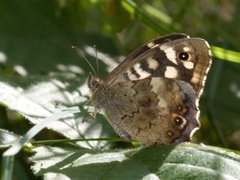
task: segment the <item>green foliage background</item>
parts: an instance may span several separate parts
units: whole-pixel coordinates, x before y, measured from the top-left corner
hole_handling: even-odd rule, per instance
[[[0,81],[4,84],[10,85],[17,90],[20,88],[28,95],[37,90],[33,86],[40,83],[47,84],[53,78],[68,84],[64,90],[71,94],[76,93],[76,89],[82,86],[86,80],[91,69],[84,59],[76,51],[70,48],[74,45],[80,48],[86,55],[92,65],[96,67],[95,55],[93,45],[96,45],[99,59],[99,76],[104,77],[112,66],[120,62],[123,56],[126,56],[136,48],[154,38],[171,33],[179,32],[206,39],[213,48],[213,64],[208,77],[206,87],[200,103],[202,128],[194,135],[194,142],[202,142],[206,144],[238,150],[240,149],[240,64],[240,55],[236,52],[240,52],[239,42],[240,36],[240,2],[236,0],[204,0],[200,1],[192,0],[171,1],[167,0],[152,0],[148,1],[138,0],[123,0],[119,1],[109,0],[92,0],[88,1],[76,0],[5,0],[0,2]],[[16,110],[21,107],[13,108],[8,101],[3,101],[0,110],[0,128],[9,130],[17,134],[23,135],[32,125],[27,121],[28,117],[10,110]],[[43,93],[34,97],[41,96],[49,99],[41,102],[41,97],[35,101],[47,110],[54,110],[54,103],[68,107],[78,105],[79,101],[62,100],[49,102],[51,97]],[[25,158],[18,157],[16,174],[21,173],[28,178],[32,177]],[[35,139],[52,139],[60,137],[47,130]],[[80,88],[77,95],[88,98],[89,92]],[[59,93],[64,91],[59,85]],[[107,56],[108,61],[103,61]],[[65,97],[64,92],[61,97]]]

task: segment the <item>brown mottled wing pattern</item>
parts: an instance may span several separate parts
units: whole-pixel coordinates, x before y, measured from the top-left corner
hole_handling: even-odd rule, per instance
[[[134,52],[114,70],[109,75],[104,82],[95,77],[90,76],[89,81],[89,86],[93,93],[92,101],[94,105],[104,110],[109,122],[118,133],[118,134],[127,139],[135,139],[146,145],[163,144],[178,143],[190,140],[191,135],[195,129],[199,127],[198,118],[198,100],[201,94],[204,84],[205,79],[211,63],[210,53],[210,49],[206,41],[198,38],[190,38],[183,34],[174,34],[154,40],[138,49]]]
[[[141,80],[135,81],[120,82],[112,86],[111,92],[111,96],[105,99],[105,103],[102,107],[105,111],[105,113],[110,123],[121,136],[127,139],[135,139],[143,144],[148,145],[163,144],[178,143],[190,140],[190,134],[199,125],[196,119],[197,109],[195,102],[195,92],[190,86],[190,85],[182,81],[176,81],[169,79],[157,77],[147,78]]]

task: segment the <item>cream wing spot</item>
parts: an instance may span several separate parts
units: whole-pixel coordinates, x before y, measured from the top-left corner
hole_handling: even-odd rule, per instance
[[[185,52],[189,52],[191,50],[190,47],[186,47],[188,46],[184,47],[183,49]]]
[[[176,51],[172,48],[168,48],[165,52],[168,59],[175,64],[177,64],[176,57]]]
[[[200,80],[201,76],[199,73],[194,72],[193,75],[193,76],[191,80],[192,83],[194,84],[198,84]]]
[[[129,70],[125,73],[127,73],[127,77],[131,80],[137,80],[138,79],[136,75],[134,74]]]
[[[136,63],[133,67],[136,72],[140,77],[137,79],[142,79],[147,77],[151,75],[152,74],[148,72],[143,70],[140,66],[140,63]]]
[[[165,46],[167,45],[163,45],[159,47],[162,51],[164,51],[165,54],[170,61],[177,65],[178,64],[176,58],[177,58],[176,53],[176,51],[171,47]]]
[[[185,68],[190,69],[190,70],[194,68],[194,63],[190,61],[183,61],[183,64]]]
[[[148,66],[149,64],[149,69],[156,70],[159,66],[159,62],[151,57],[152,58],[148,58],[147,60]]]
[[[177,78],[178,76],[178,72],[176,68],[171,66],[167,66],[166,69],[165,73],[165,77],[170,78]]]

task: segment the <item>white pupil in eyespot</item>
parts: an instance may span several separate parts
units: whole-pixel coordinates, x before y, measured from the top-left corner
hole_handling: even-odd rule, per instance
[[[179,59],[182,60],[188,60],[189,56],[190,55],[186,52],[180,52],[179,55]]]

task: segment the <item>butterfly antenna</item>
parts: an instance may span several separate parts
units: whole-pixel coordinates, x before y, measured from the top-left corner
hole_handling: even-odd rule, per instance
[[[95,70],[92,65],[86,57],[81,49],[76,46],[72,46],[73,49],[77,50],[78,54],[82,57],[84,58],[84,59],[88,64],[92,70],[94,74],[94,75],[98,75],[97,74]]]
[[[97,72],[97,76],[99,72],[99,61],[97,51],[96,45],[93,45],[93,47],[95,50],[96,64]]]

